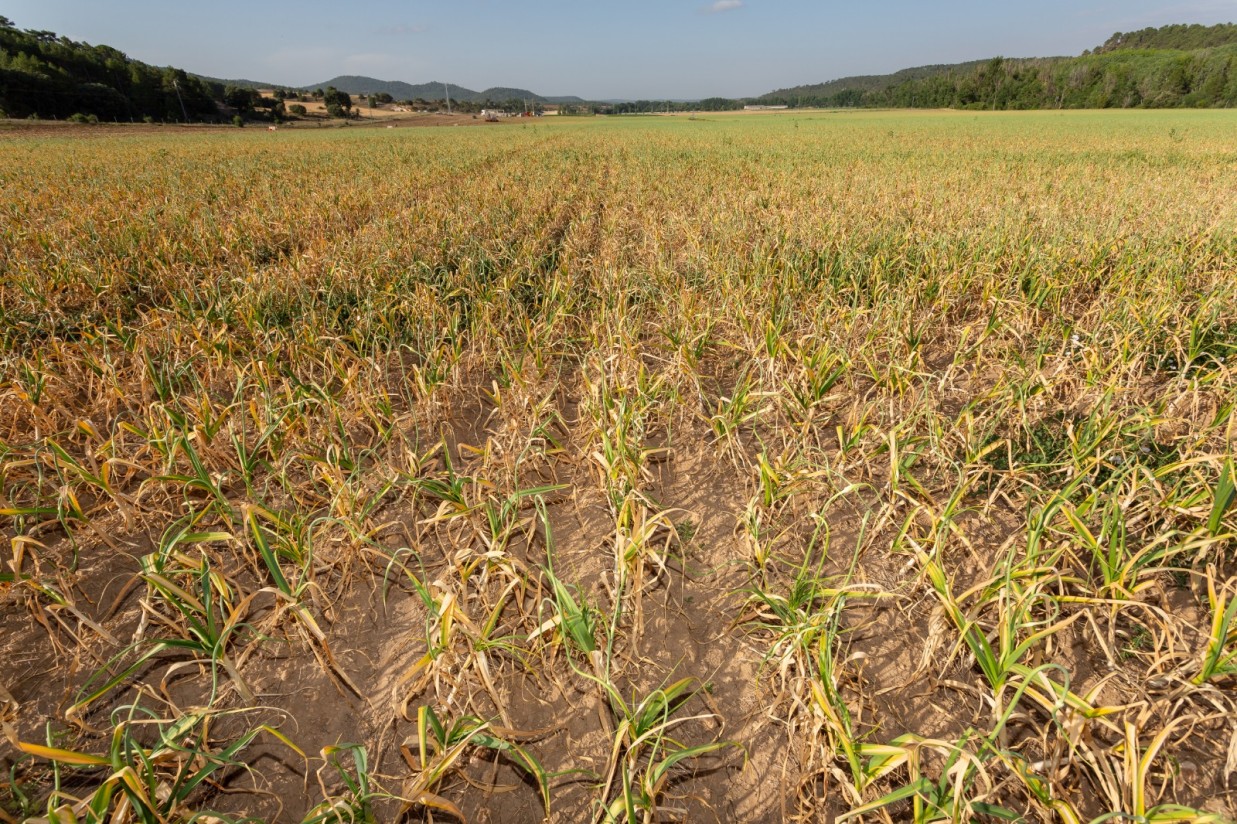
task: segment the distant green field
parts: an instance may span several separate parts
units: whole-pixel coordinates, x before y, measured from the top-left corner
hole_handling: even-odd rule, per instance
[[[687,117],[551,118],[490,128],[150,131],[138,127],[0,136],[0,527],[10,548],[0,569],[0,820],[67,821],[950,821],[1232,821],[1237,757],[1237,111],[1010,113],[800,111]]]

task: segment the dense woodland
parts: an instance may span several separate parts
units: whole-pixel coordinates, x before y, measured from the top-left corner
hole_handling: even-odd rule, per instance
[[[992,59],[973,69],[948,71],[871,90],[846,88],[823,97],[794,90],[766,95],[760,102],[798,106],[999,109],[1237,107],[1237,45],[1192,51],[1164,50],[1121,50],[1060,59]]]
[[[1159,49],[1192,50],[1218,47],[1237,43],[1237,24],[1222,24],[1211,26],[1193,25],[1171,25],[1158,28],[1146,28],[1136,32],[1116,33],[1095,52],[1105,52],[1132,49]]]
[[[1117,33],[1096,50],[1074,58],[1003,59],[908,70],[885,77],[862,77],[777,91],[759,98],[761,103],[795,106],[999,109],[1237,107],[1237,24],[1210,26],[1176,25],[1130,33]]]
[[[987,109],[1237,107],[1237,23],[1213,26],[1177,25],[1113,35],[1103,45],[1078,57],[992,60],[908,69],[890,75],[855,77],[777,91],[753,100],[714,98],[701,101],[635,101],[595,104],[563,100],[562,114],[634,114],[679,111],[727,111],[751,102],[798,107],[871,107]],[[19,31],[8,18],[0,17],[0,116],[136,121],[140,120],[217,122],[226,116],[278,118],[291,116],[283,100],[311,96],[284,91],[266,99],[252,88],[218,82],[173,68],[149,66],[107,46],[95,46],[43,31]],[[453,101],[457,111],[474,112],[487,107],[523,111],[529,103],[508,89],[496,89],[476,94],[478,99]],[[327,108],[337,117],[355,116],[350,103]],[[419,109],[434,103],[417,99]]]
[[[0,112],[9,117],[67,118],[77,114],[108,121],[165,120],[216,120],[220,114],[216,101],[222,98],[224,87],[215,88],[179,69],[154,67],[130,58],[114,48],[78,42],[43,31],[19,31],[8,19],[0,16]]]

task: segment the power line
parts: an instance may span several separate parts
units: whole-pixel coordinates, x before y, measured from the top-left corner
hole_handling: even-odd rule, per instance
[[[179,88],[178,79],[174,78],[173,83],[176,94],[181,107],[184,120],[187,123],[189,119],[185,105],[181,97]]]

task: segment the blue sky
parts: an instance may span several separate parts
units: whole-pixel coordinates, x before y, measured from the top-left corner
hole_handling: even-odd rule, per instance
[[[146,63],[177,66],[206,75],[297,85],[316,83],[344,73],[417,83],[441,79],[478,90],[495,85],[523,87],[540,94],[575,94],[590,98],[685,98],[756,95],[776,88],[927,64],[982,58],[1076,54],[1105,40],[1111,33],[1176,22],[1237,22],[1237,0],[1053,0],[928,2],[924,0],[489,0],[358,0],[349,3],[315,0],[4,0],[0,12],[22,28],[46,29],[84,41],[111,45]]]

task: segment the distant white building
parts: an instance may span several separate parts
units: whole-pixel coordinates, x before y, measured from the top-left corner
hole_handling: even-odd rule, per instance
[[[779,110],[786,110],[790,107],[786,105],[744,105],[744,111],[756,111]]]

